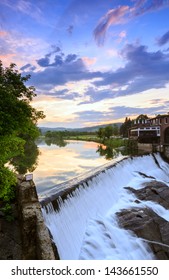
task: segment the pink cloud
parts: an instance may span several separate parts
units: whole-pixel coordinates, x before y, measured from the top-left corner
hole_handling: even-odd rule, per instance
[[[88,66],[95,64],[97,60],[97,58],[93,57],[95,58],[83,57],[82,58],[83,62]]]
[[[125,38],[126,36],[126,31],[122,31],[121,33],[120,31],[119,37],[121,38]]]
[[[5,31],[0,31],[0,37],[4,37],[9,33]]]
[[[11,54],[1,55],[0,54],[0,59],[3,63],[4,66],[7,67],[10,65],[12,60],[15,55],[16,54],[9,53]]]
[[[115,25],[124,23],[126,19],[126,15],[128,14],[130,10],[129,6],[121,6],[117,8],[109,10],[106,15],[103,16],[100,20],[97,26],[94,31],[94,35],[95,39],[99,45],[102,45],[104,43],[105,35],[105,34],[107,30],[111,25]]]
[[[169,1],[163,0],[132,0],[133,4],[133,6],[120,6],[117,8],[109,10],[100,20],[96,27],[94,31],[94,36],[96,41],[98,45],[102,45],[104,42],[106,33],[108,29],[111,25],[116,25],[123,24],[129,21],[133,18],[144,14],[148,12],[152,12],[159,9],[169,6]]]

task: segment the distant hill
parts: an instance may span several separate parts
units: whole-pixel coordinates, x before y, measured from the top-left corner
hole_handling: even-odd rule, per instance
[[[85,132],[96,132],[99,128],[103,128],[108,125],[117,125],[119,127],[123,124],[121,123],[113,123],[111,124],[107,124],[94,126],[90,127],[76,128],[71,128],[57,127],[53,128],[47,127],[39,127],[40,131],[41,129],[42,134],[46,133],[48,131],[66,131],[64,130],[70,131]]]

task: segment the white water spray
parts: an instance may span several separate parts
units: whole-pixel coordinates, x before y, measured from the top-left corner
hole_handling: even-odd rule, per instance
[[[159,205],[152,202],[147,201],[138,205],[135,201],[136,197],[124,188],[127,187],[132,187],[136,189],[142,188],[144,184],[153,180],[159,181],[168,184],[169,165],[163,161],[160,155],[155,155],[156,159],[159,163],[159,167],[151,154],[146,156],[125,159],[109,169],[105,170],[105,173],[101,173],[82,184],[72,192],[64,202],[60,201],[60,207],[59,211],[54,211],[52,204],[48,204],[47,211],[43,208],[43,213],[45,222],[51,233],[61,259],[139,259],[153,259],[154,257],[147,242],[135,236],[132,232],[119,228],[116,218],[115,213],[123,209],[128,209],[134,207],[150,207],[159,215],[169,222],[169,212]]]

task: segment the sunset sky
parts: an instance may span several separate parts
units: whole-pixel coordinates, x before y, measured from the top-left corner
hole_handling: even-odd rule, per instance
[[[6,0],[0,0],[0,58],[4,66],[8,66],[11,62],[15,63],[23,75],[32,74],[28,85],[35,85],[37,96],[31,104],[36,108],[44,111],[46,118],[38,122],[40,126],[73,128],[78,127],[90,126],[107,123],[123,122],[126,116],[133,118],[141,113],[152,116],[169,112],[169,0],[126,0],[120,1],[114,0]]]

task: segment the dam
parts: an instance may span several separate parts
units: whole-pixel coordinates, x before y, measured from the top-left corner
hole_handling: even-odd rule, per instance
[[[106,260],[126,260],[163,259],[169,259],[169,237],[166,232],[169,228],[169,196],[168,192],[169,180],[169,164],[162,157],[159,153],[145,155],[134,157],[119,157],[90,172],[64,183],[55,186],[41,197],[42,210],[45,223],[51,234],[61,260]],[[157,234],[155,236],[155,230],[157,230]],[[143,198],[143,192],[146,194]]]

